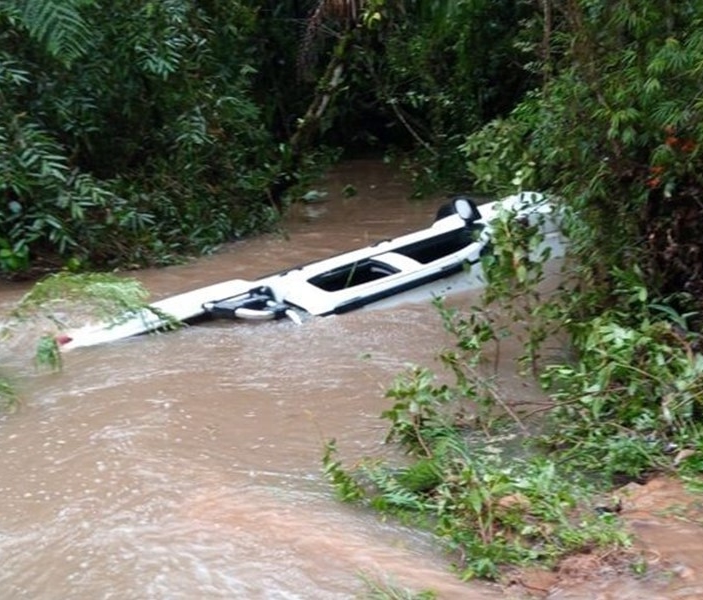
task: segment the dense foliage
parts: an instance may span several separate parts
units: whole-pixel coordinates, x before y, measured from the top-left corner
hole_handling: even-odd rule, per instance
[[[492,275],[482,309],[445,313],[446,326],[456,335],[456,348],[443,354],[443,363],[457,376],[454,386],[437,386],[426,371],[414,371],[388,391],[395,404],[382,415],[391,421],[390,433],[414,458],[401,467],[371,458],[348,472],[334,458],[332,445],[325,457],[325,468],[341,495],[427,524],[457,552],[463,574],[498,577],[504,564],[555,560],[561,553],[618,539],[583,517],[616,510],[618,505],[595,507],[578,493],[592,486],[590,500],[622,481],[643,479],[657,471],[676,472],[700,485],[703,401],[703,362],[701,352],[703,209],[700,173],[701,97],[698,83],[703,56],[699,27],[703,14],[701,2],[596,2],[541,3],[542,14],[534,14],[528,29],[542,32],[532,70],[542,81],[511,110],[468,136],[461,147],[474,182],[488,192],[513,191],[516,187],[550,190],[559,202],[572,247],[563,292],[547,301],[535,292],[542,270],[525,250],[534,242],[507,229],[484,265]],[[516,446],[496,436],[495,415],[511,415],[514,435],[527,423],[514,399],[501,398],[476,368],[487,348],[511,334],[490,310],[497,302],[501,316],[512,315],[525,348],[525,360],[552,394],[552,405],[524,408],[538,417],[539,437],[527,436]],[[549,364],[539,358],[542,344],[558,327],[570,334],[571,352],[562,363]]]
[[[639,262],[646,283],[657,296],[676,295],[677,308],[686,311],[703,296],[700,215],[700,96],[698,82],[703,46],[699,25],[703,10],[699,2],[547,2],[469,0],[421,2],[411,0],[223,1],[113,2],[106,6],[96,0],[13,0],[0,5],[0,194],[0,268],[6,275],[41,266],[77,268],[165,263],[183,253],[207,251],[218,243],[264,226],[284,203],[285,192],[303,177],[324,142],[348,150],[412,150],[418,185],[475,184],[491,192],[523,186],[554,191],[580,218],[570,237],[588,271],[588,289],[607,296],[612,286],[611,267]]]
[[[479,128],[489,120],[510,110],[528,88],[533,76],[522,68],[522,64],[535,58],[529,46],[518,50],[521,21],[533,12],[529,3],[515,0],[404,1],[376,0],[364,3],[366,10],[365,27],[356,32],[348,59],[349,71],[345,88],[340,94],[340,105],[335,116],[335,129],[331,137],[352,150],[394,146],[400,150],[414,148],[412,169],[419,189],[467,184],[466,172],[458,147],[466,134]]]
[[[702,3],[696,0],[681,2],[574,2],[555,4],[550,23],[543,23],[549,44],[542,58],[543,85],[526,96],[507,118],[494,121],[467,139],[463,148],[477,183],[492,190],[520,185],[533,189],[547,189],[562,197],[567,208],[576,216],[568,233],[582,269],[584,297],[581,308],[589,315],[612,303],[608,297],[619,284],[614,274],[638,264],[645,283],[653,296],[669,298],[682,312],[703,310],[703,216],[700,142],[703,136],[700,70],[703,63]]]
[[[0,228],[0,269],[16,273],[49,261],[48,267],[125,266],[164,262],[191,250],[200,251],[261,225],[267,186],[276,173],[276,146],[250,88],[263,58],[251,42],[259,30],[255,9],[237,1],[195,3],[188,0],[135,3],[128,0],[105,4],[89,0],[56,3],[45,0],[3,3],[0,9],[0,195],[3,207]]]
[[[164,2],[13,0],[0,4],[0,271],[6,275],[65,267],[80,269],[167,263],[182,254],[207,251],[219,243],[266,226],[285,202],[286,192],[306,175],[325,143],[356,151],[373,146],[377,152],[393,144],[405,149],[420,147],[425,164],[417,170],[434,183],[451,173],[455,179],[465,179],[458,149],[460,137],[515,104],[528,78],[512,53],[513,36],[529,6],[517,0],[456,2],[340,1],[168,0]]]
[[[329,445],[324,467],[343,497],[430,523],[456,552],[465,576],[498,576],[502,565],[536,558],[552,561],[574,549],[622,541],[583,498],[584,483],[573,476],[588,472],[591,486],[643,478],[657,469],[697,475],[703,467],[703,372],[701,328],[703,321],[703,94],[703,0],[309,0],[113,0],[9,0],[0,4],[0,277],[63,268],[78,270],[165,263],[271,224],[290,199],[295,186],[332,146],[349,153],[373,151],[402,155],[421,189],[472,186],[490,194],[537,188],[557,199],[571,247],[563,289],[548,302],[537,292],[544,257],[531,256],[534,231],[513,232],[508,219],[500,224],[496,251],[483,265],[492,276],[483,310],[442,314],[458,343],[441,358],[457,379],[454,386],[436,386],[427,370],[414,371],[391,388],[390,434],[414,459],[400,467],[366,461],[355,473],[344,471]],[[524,364],[550,389],[554,403],[540,411],[540,453],[515,456],[487,451],[477,432],[493,436],[496,414],[510,415],[517,430],[527,429],[516,408],[497,393],[479,366],[488,346],[498,347],[506,332],[490,312],[495,305],[523,326]],[[543,342],[558,329],[569,334],[571,354],[560,364],[547,365],[540,354]],[[0,379],[0,397],[14,403],[13,388]],[[43,358],[56,359],[49,344]]]
[[[667,306],[652,302],[641,280],[618,273],[618,308],[611,309],[593,319],[571,322],[574,279],[565,279],[564,292],[546,296],[540,290],[549,256],[537,223],[527,226],[507,213],[499,216],[494,252],[483,257],[483,267],[489,281],[479,305],[463,310],[449,309],[438,301],[445,326],[456,342],[439,356],[442,366],[454,376],[453,383],[438,384],[432,371],[417,367],[399,377],[387,393],[393,404],[380,415],[390,422],[387,441],[394,441],[410,456],[409,460],[367,457],[348,470],[337,457],[335,442],[329,442],[323,460],[325,472],[344,501],[362,502],[380,512],[393,514],[433,531],[451,551],[463,577],[502,578],[507,566],[528,564],[555,565],[563,556],[576,552],[627,557],[636,569],[641,559],[629,551],[627,538],[617,522],[620,501],[613,487],[627,481],[641,481],[658,472],[677,473],[700,487],[703,450],[700,421],[703,398],[703,355],[692,350],[702,336],[686,329],[686,319]],[[548,402],[512,397],[503,391],[492,368],[507,337],[518,337],[525,351],[518,361],[527,372],[538,374],[551,397]],[[555,342],[555,332],[571,328],[573,359],[544,358],[544,341]]]

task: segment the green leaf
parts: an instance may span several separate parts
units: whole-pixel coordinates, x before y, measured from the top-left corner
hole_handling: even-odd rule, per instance
[[[69,64],[87,52],[91,41],[91,31],[88,23],[83,17],[80,10],[83,6],[94,3],[90,0],[13,0],[9,3],[16,9],[21,22],[27,29],[32,37],[43,44],[49,53],[65,63]]]

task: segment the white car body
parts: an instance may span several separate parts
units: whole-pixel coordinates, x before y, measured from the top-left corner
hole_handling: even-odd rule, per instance
[[[296,267],[252,281],[235,279],[207,286],[161,300],[138,312],[122,316],[112,323],[102,323],[67,332],[58,338],[63,350],[106,343],[168,327],[169,319],[185,322],[210,314],[217,317],[245,319],[272,319],[287,316],[297,321],[299,314],[319,316],[343,313],[445,277],[462,270],[468,264],[477,264],[491,243],[491,222],[502,208],[513,211],[520,217],[531,219],[539,215],[546,243],[558,251],[562,248],[558,227],[550,206],[540,194],[524,192],[477,208],[473,202],[461,197],[442,207],[435,222],[428,228],[309,264]],[[481,278],[481,268],[471,269],[466,277]]]

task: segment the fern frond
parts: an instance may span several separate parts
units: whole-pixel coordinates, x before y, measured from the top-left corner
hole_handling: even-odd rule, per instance
[[[61,61],[68,64],[86,53],[90,45],[91,37],[91,31],[88,23],[81,13],[81,8],[94,2],[90,0],[13,0],[10,4],[14,4],[15,13],[21,23],[27,30],[32,38],[42,43],[48,52]]]

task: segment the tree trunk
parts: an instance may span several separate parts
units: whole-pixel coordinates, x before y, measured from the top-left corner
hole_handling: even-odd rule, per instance
[[[282,205],[282,199],[284,192],[297,183],[299,175],[298,170],[305,152],[310,148],[315,137],[319,130],[322,119],[333,100],[343,81],[345,59],[348,46],[352,36],[352,31],[347,31],[341,38],[331,53],[331,57],[323,75],[318,83],[315,94],[304,116],[299,120],[296,128],[289,141],[290,152],[283,162],[281,172],[269,190],[269,198],[273,206],[280,212]]]

